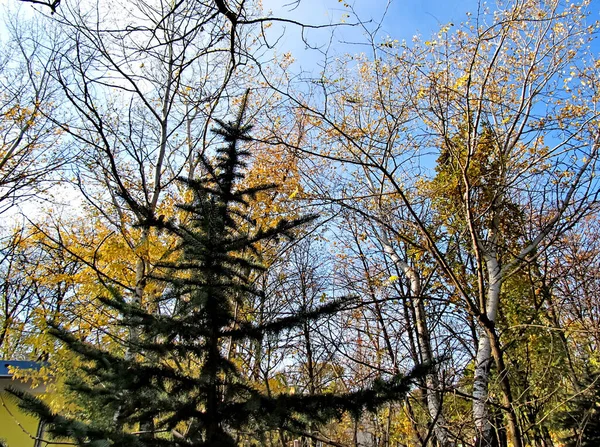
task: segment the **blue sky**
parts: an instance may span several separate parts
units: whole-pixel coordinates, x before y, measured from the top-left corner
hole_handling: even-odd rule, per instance
[[[375,22],[380,22],[387,8],[381,34],[388,34],[394,39],[409,41],[416,34],[428,37],[437,31],[440,26],[450,22],[459,23],[465,20],[467,11],[476,14],[480,2],[476,0],[398,0],[391,1],[383,0],[301,0],[295,9],[296,0],[262,0],[265,11],[272,10],[274,15],[290,18],[305,23],[317,24],[340,23],[343,14],[350,12],[345,4],[350,5],[362,20],[366,21],[371,19]],[[281,52],[291,50],[297,58],[304,49],[298,30],[288,25],[286,34],[280,42],[282,46]],[[339,39],[354,41],[360,40],[360,31],[356,28],[343,28],[336,32]],[[22,3],[18,0],[0,0],[0,18],[7,5],[12,9]],[[599,19],[600,0],[592,0],[591,12],[595,19]],[[29,5],[23,5],[22,11],[29,15],[33,8]],[[326,41],[327,33],[314,36],[313,41],[321,41],[320,36]],[[495,0],[486,2],[492,10],[495,6]],[[350,16],[346,21],[351,22],[357,18]],[[77,2],[80,0],[63,0],[63,2]]]
[[[281,6],[290,4],[290,0],[262,0],[265,10],[273,9],[274,15],[278,14],[304,22],[319,23],[339,23],[342,14],[350,12],[348,8],[344,7],[344,3],[351,5],[362,19],[380,21],[386,9],[388,9],[384,27],[387,32],[397,35],[401,38],[409,38],[416,33],[426,35],[436,30],[440,25],[450,21],[459,22],[465,19],[467,12],[475,13],[478,5],[478,0],[397,0],[391,3],[388,8],[388,0],[362,0],[341,2],[337,0],[302,0],[296,9],[292,10],[290,6]]]
[[[410,40],[415,33],[427,36],[437,31],[440,25],[450,22],[459,22],[465,20],[467,11],[475,13],[477,9],[478,0],[395,0],[389,7],[384,23],[383,30],[395,39],[403,39]],[[340,23],[343,14],[350,12],[343,3],[351,5],[363,21],[372,20],[379,22],[384,15],[388,1],[384,0],[347,0],[343,2],[336,0],[302,0],[297,8],[292,9],[292,5],[295,0],[262,0],[265,11],[272,10],[275,15],[290,18],[304,23],[319,24]],[[281,42],[284,47],[295,52],[304,48],[299,35],[298,31],[288,26],[286,35]],[[338,29],[338,35],[342,38],[350,40],[360,38],[360,31],[355,28]],[[14,10],[22,3],[18,0],[0,0],[0,18],[7,7]],[[32,5],[22,4],[21,12],[29,15],[33,10]],[[63,0],[63,2],[75,2],[80,0]],[[351,22],[356,17],[351,17],[346,21]],[[0,32],[3,26],[0,22]],[[319,40],[316,35],[314,40]]]
[[[347,0],[341,2],[337,0],[302,0],[296,8],[289,6],[291,0],[263,0],[264,11],[273,10],[273,15],[293,19],[304,23],[319,24],[340,23],[344,14],[350,13],[350,17],[346,18],[346,23],[355,22],[356,18],[344,4],[350,4],[362,21],[372,20],[374,24],[383,21],[380,34],[389,36],[393,39],[410,41],[416,33],[426,38],[437,32],[441,26],[450,22],[459,23],[467,19],[467,11],[476,14],[479,2],[475,0],[397,0],[388,5],[387,0]],[[288,25],[285,36],[280,40],[281,52],[290,51],[303,65],[311,61],[302,57],[306,47],[302,42],[298,30]],[[340,40],[355,42],[363,41],[362,32],[358,27],[344,27],[336,29],[336,39],[331,43],[338,48],[344,48],[335,42]],[[318,33],[313,31],[309,34],[311,42],[328,42],[329,31]],[[356,52],[358,47],[351,50]],[[273,30],[272,35],[277,34]]]
[[[377,24],[383,19],[380,35],[388,35],[393,39],[410,41],[415,34],[420,34],[426,40],[438,31],[441,26],[450,23],[459,24],[467,19],[467,11],[476,16],[479,5],[479,0],[396,0],[389,5],[387,0],[343,0],[351,5],[362,20],[366,21],[371,19]],[[343,15],[349,12],[343,1],[333,0],[301,0],[298,6],[294,9],[287,5],[293,4],[295,0],[263,0],[265,10],[273,10],[274,16],[287,17],[304,23],[319,24],[339,24]],[[300,66],[306,70],[318,70],[318,53],[306,51],[297,27],[288,26],[286,34],[280,39],[278,52],[291,51],[293,56],[299,62],[291,69],[296,72]],[[361,51],[359,46],[347,47],[337,44],[338,40],[357,42],[365,40],[359,27],[343,27],[336,29],[336,38],[332,42],[332,46],[338,54],[348,51],[355,53]],[[23,4],[17,0],[0,0],[0,40],[4,31],[2,21],[5,8],[16,9],[20,4],[22,12],[26,17],[34,14],[31,5]],[[308,38],[313,42],[322,44],[328,41],[329,30],[322,33],[312,33]],[[600,0],[592,0],[590,9],[593,21],[600,18]],[[593,50],[598,54],[600,45],[597,41]],[[356,21],[356,17],[351,16],[346,19],[349,23]],[[70,2],[74,3],[80,0],[63,0],[63,4]],[[492,10],[495,6],[495,1],[491,0],[489,4]],[[101,3],[109,0],[97,0]]]

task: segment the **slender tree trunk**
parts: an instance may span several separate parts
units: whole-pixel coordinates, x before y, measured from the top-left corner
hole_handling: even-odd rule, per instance
[[[10,323],[10,319],[13,317],[6,315],[4,319],[2,326],[0,330],[0,353],[3,353],[2,350],[3,345],[8,332],[9,327]]]
[[[508,430],[509,439],[514,447],[522,447],[522,439],[519,426],[518,419],[513,406],[513,397],[507,369],[504,360],[504,353],[500,345],[499,338],[494,328],[488,334],[491,341],[492,354],[499,374],[499,381],[502,398],[502,403],[505,408]]]
[[[479,332],[479,338],[476,355],[473,388],[473,416],[477,435],[477,439],[476,443],[478,447],[492,447],[494,444],[493,440],[494,436],[490,416],[488,412],[488,392],[489,376],[492,359],[491,352],[491,344],[488,332],[482,328]],[[486,307],[483,311],[491,324],[495,323],[499,301],[501,286],[500,267],[494,254],[486,254],[486,261],[488,271],[489,283],[487,293]]]
[[[420,361],[426,364],[431,364],[434,360],[427,323],[427,317],[422,296],[421,283],[420,278],[416,270],[400,259],[389,242],[385,229],[381,227],[379,237],[384,249],[385,253],[389,256],[393,263],[400,268],[409,281],[410,285],[411,298],[414,302],[416,330],[417,336],[417,346],[419,351]],[[426,375],[426,386],[424,390],[428,411],[433,427],[433,432],[440,446],[444,447],[452,445],[447,433],[445,417],[444,418],[439,391],[439,383],[436,371],[434,370]]]
[[[491,360],[491,350],[489,337],[481,332],[479,339],[477,350],[473,386],[473,416],[477,434],[477,439],[476,443],[477,447],[493,447],[492,437],[493,439],[492,425],[490,421],[487,406],[487,393]]]
[[[406,412],[408,417],[413,431],[416,445],[424,446],[424,440],[422,436],[416,423],[416,417],[408,396],[406,396],[405,401],[405,406]]]
[[[144,228],[139,243],[139,256],[136,265],[136,274],[135,291],[133,299],[133,303],[137,306],[142,306],[144,298],[147,281],[147,267],[150,232],[150,228]],[[137,347],[140,341],[140,329],[134,326],[130,329],[129,336],[129,348],[126,354],[129,358],[133,357],[139,352]],[[155,425],[153,419],[140,422],[141,439],[151,440],[154,436]]]
[[[303,325],[303,331],[306,354],[306,363],[308,378],[308,387],[309,395],[315,395],[317,390],[317,380],[315,372],[315,366],[311,336],[309,323],[306,320]],[[309,309],[309,300],[306,283],[309,279],[304,277],[301,273],[301,290],[304,309]],[[316,428],[314,424],[311,421],[308,425],[308,430],[310,434],[313,434]],[[316,446],[316,440],[309,438],[307,441],[309,446],[314,447]]]
[[[556,310],[556,306],[550,288],[546,282],[545,278],[541,273],[539,265],[536,260],[534,267],[536,276],[541,283],[541,288],[542,298],[546,303],[548,307],[548,313],[546,314],[551,324],[557,331],[558,336],[564,351],[568,366],[567,373],[575,391],[580,393],[581,389],[581,385],[576,373],[568,342],[563,329]]]

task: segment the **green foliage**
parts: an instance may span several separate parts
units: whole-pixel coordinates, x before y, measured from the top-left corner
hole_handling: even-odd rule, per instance
[[[568,404],[567,409],[560,413],[557,418],[557,422],[560,427],[571,432],[565,438],[565,447],[595,447],[600,445],[600,373],[590,374],[582,390]]]
[[[444,141],[436,166],[437,175],[430,186],[434,195],[433,200],[437,210],[444,219],[450,233],[462,233],[465,229],[465,192],[468,184],[469,190],[469,206],[480,228],[488,228],[495,224],[506,234],[515,235],[521,212],[503,188],[498,186],[505,183],[507,161],[494,130],[491,125],[485,123],[472,135],[471,125],[465,124],[460,125],[456,134]]]

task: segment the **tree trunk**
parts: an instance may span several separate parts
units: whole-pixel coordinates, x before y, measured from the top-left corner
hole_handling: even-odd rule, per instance
[[[400,268],[409,281],[410,285],[411,298],[414,302],[416,331],[417,335],[417,343],[421,362],[427,364],[432,364],[434,360],[432,351],[430,335],[428,330],[427,321],[427,317],[423,301],[422,295],[420,278],[416,270],[400,259],[389,242],[385,229],[381,228],[379,238],[384,248],[385,253],[389,256],[393,263]],[[428,373],[426,377],[426,386],[424,390],[428,411],[433,427],[433,432],[440,446],[443,447],[451,446],[452,442],[449,440],[439,394],[439,383],[435,367],[432,372]]]
[[[489,282],[487,292],[485,315],[481,322],[483,327],[481,331],[477,349],[473,388],[473,414],[477,435],[477,446],[486,447],[491,447],[495,445],[494,435],[488,411],[488,396],[489,376],[492,359],[494,359],[498,372],[502,401],[506,414],[509,436],[514,447],[522,447],[522,442],[517,418],[512,405],[513,401],[512,393],[499,339],[495,329],[495,322],[497,315],[503,278],[498,260],[495,253],[489,252],[484,254],[488,275]]]

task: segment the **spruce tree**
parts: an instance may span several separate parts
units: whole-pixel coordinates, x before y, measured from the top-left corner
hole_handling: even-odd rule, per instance
[[[244,160],[249,154],[240,147],[249,140],[250,126],[243,124],[245,100],[236,119],[230,122],[218,121],[216,132],[225,142],[213,159],[203,159],[205,175],[200,178],[180,178],[194,198],[178,207],[189,217],[181,221],[158,219],[149,214],[141,225],[174,234],[178,241],[176,261],[160,264],[163,273],[151,279],[167,283],[164,299],[174,303],[170,315],[153,313],[128,302],[117,292],[101,299],[103,304],[120,315],[120,325],[138,334],[129,340],[130,345],[120,354],[108,352],[99,346],[84,342],[59,327],[53,327],[52,333],[85,361],[84,378],[70,381],[68,386],[107,416],[80,421],[52,413],[44,403],[32,396],[14,391],[24,409],[40,417],[51,436],[71,438],[80,446],[191,446],[224,447],[236,445],[236,433],[263,433],[269,430],[281,430],[297,433],[339,417],[348,411],[356,417],[364,410],[374,410],[383,403],[403,398],[410,386],[413,377],[399,375],[386,380],[376,380],[371,387],[344,394],[325,393],[316,395],[282,394],[268,396],[247,380],[225,353],[224,341],[240,342],[282,332],[340,310],[350,302],[350,298],[336,300],[263,325],[235,321],[234,308],[237,299],[263,293],[253,286],[250,275],[265,268],[260,262],[259,243],[274,238],[290,237],[316,216],[280,221],[275,227],[258,229],[246,213],[248,203],[258,192],[273,188],[271,184],[246,188],[241,185],[244,175]],[[179,368],[180,364],[196,364],[198,368]]]
[[[585,382],[581,384],[581,388],[569,403],[566,410],[559,413],[556,418],[559,427],[568,433],[563,440],[565,447],[595,447],[600,446],[600,373],[587,371]]]

